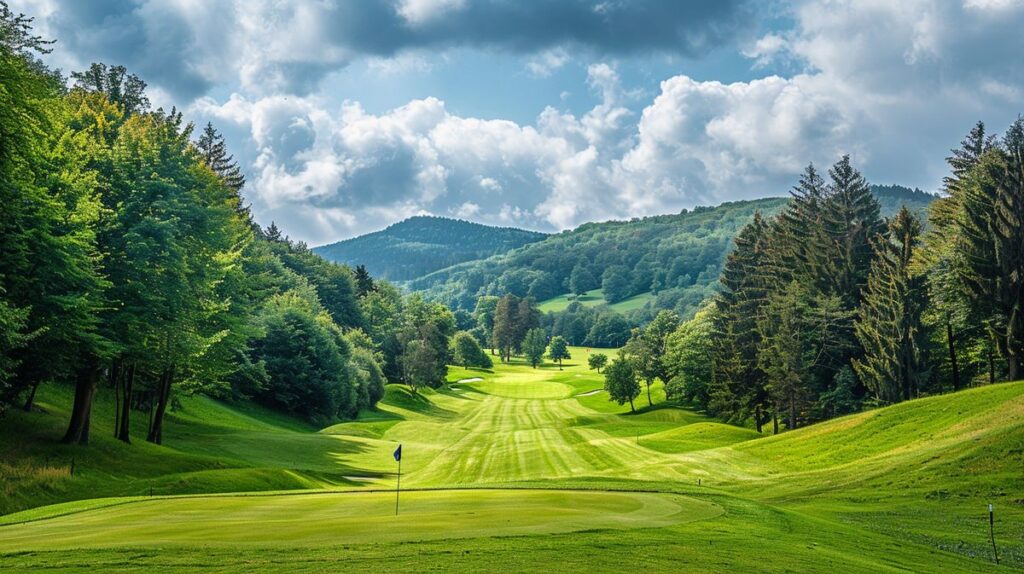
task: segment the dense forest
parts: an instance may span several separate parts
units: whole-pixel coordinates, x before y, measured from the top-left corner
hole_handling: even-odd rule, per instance
[[[39,385],[62,384],[74,386],[74,402],[64,442],[82,444],[89,440],[91,406],[96,392],[111,393],[119,404],[115,436],[129,443],[132,416],[148,417],[147,440],[160,444],[166,413],[175,407],[177,393],[202,393],[228,399],[249,398],[320,424],[350,417],[381,399],[385,380],[435,386],[443,381],[455,325],[453,315],[443,306],[403,295],[386,282],[324,260],[301,243],[292,242],[273,225],[264,229],[255,223],[240,196],[245,180],[216,129],[209,124],[197,135],[177,110],[151,110],[144,81],[120,66],[96,64],[67,78],[38,61],[52,43],[34,35],[30,19],[15,14],[0,2],[0,245],[0,411],[16,406],[30,411]]]
[[[642,293],[651,293],[656,296],[645,308],[626,314],[627,322],[640,324],[648,322],[661,310],[673,310],[683,317],[692,316],[703,302],[714,295],[718,278],[733,238],[759,212],[765,217],[779,212],[789,202],[782,197],[726,203],[715,207],[700,207],[677,214],[586,224],[506,254],[441,270],[409,283],[410,288],[422,292],[429,298],[444,302],[453,308],[472,309],[478,297],[511,294],[540,301],[568,293],[578,295],[600,287],[607,302],[614,303]],[[900,186],[873,186],[871,190],[882,204],[883,214],[893,214],[905,205],[914,212],[923,214],[935,196]],[[599,312],[572,305],[567,311],[586,323],[588,331]],[[573,343],[582,344],[582,337],[572,337]]]
[[[731,239],[756,211],[772,212],[781,208],[785,199],[767,199],[754,201],[729,203],[713,208],[698,208],[678,214],[599,223],[589,223],[503,255],[442,270],[410,282],[409,287],[455,308],[473,309],[479,296],[501,296],[507,294],[543,300],[569,292],[580,293],[601,287],[607,278],[613,302],[635,294],[653,291],[658,293],[661,307],[672,308],[682,299],[696,305],[706,297],[705,287],[714,284],[721,260],[729,248]]]
[[[713,415],[754,425],[758,431],[771,422],[774,433],[866,408],[997,381],[1020,379],[1024,342],[1024,119],[1017,119],[1001,138],[988,135],[980,122],[948,159],[950,174],[945,181],[945,195],[931,203],[925,219],[905,208],[883,219],[880,201],[846,156],[823,174],[809,165],[792,192],[792,200],[776,215],[756,214],[737,236],[720,275],[720,291],[690,320],[681,322],[676,313],[664,310],[647,328],[634,330],[623,351],[615,379],[664,380],[668,397],[692,402]]]
[[[314,248],[314,252],[333,262],[351,265],[364,265],[372,275],[394,281],[412,280],[438,270],[468,261],[486,258],[544,239],[546,234],[514,228],[489,226],[460,220],[431,216],[416,216],[394,224],[381,231]]]

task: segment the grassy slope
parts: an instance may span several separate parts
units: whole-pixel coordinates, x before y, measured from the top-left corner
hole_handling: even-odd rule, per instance
[[[244,413],[209,400],[188,400],[169,426],[168,447],[118,445],[105,437],[107,412],[97,417],[96,446],[78,453],[81,472],[74,478],[4,480],[4,503],[14,507],[95,496],[145,494],[148,484],[168,493],[319,488],[363,491],[393,488],[393,446],[403,442],[403,485],[416,490],[403,496],[404,514],[395,520],[390,493],[176,497],[78,502],[0,517],[0,522],[35,521],[0,527],[0,569],[61,565],[70,569],[208,566],[223,569],[285,571],[320,569],[418,571],[451,567],[484,571],[499,563],[511,570],[645,567],[653,570],[892,571],[981,571],[989,568],[985,503],[995,503],[1003,564],[1024,567],[1024,383],[991,386],[864,413],[772,437],[715,422],[686,409],[666,408],[659,384],[653,388],[654,408],[640,396],[636,415],[606,399],[599,376],[585,368],[585,349],[575,349],[563,372],[555,366],[498,365],[492,371],[451,369],[450,380],[481,379],[415,395],[391,386],[379,411],[314,434],[297,422],[254,409]],[[62,412],[15,416],[0,424],[0,453],[35,461],[71,454],[46,442],[58,435]],[[130,480],[100,473],[99,468],[130,468],[141,467]],[[140,548],[173,547],[175,552],[132,551],[130,563],[118,545]],[[68,399],[51,389],[45,393],[49,408]],[[81,513],[82,506],[112,503],[120,505]],[[606,491],[637,491],[651,494],[600,496]],[[270,536],[259,536],[260,525],[270,525]],[[543,489],[525,493],[502,488]]]
[[[602,289],[595,289],[573,299],[588,307],[594,307],[606,305],[612,310],[623,313],[641,308],[656,297],[651,293],[644,293],[630,297],[622,301],[608,305],[604,298]],[[572,301],[569,294],[565,294],[541,302],[537,305],[542,313],[563,311]]]

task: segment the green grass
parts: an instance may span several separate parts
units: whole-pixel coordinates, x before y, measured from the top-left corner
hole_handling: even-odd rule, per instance
[[[607,400],[601,375],[586,368],[587,349],[573,347],[563,370],[549,363],[535,369],[518,360],[486,370],[451,368],[445,388],[416,392],[390,385],[383,403],[354,420],[317,431],[299,421],[249,404],[232,405],[198,397],[186,398],[168,420],[166,446],[120,443],[109,437],[113,417],[109,398],[101,392],[94,417],[93,444],[85,449],[57,446],[71,393],[59,387],[44,387],[40,394],[46,413],[11,412],[0,427],[0,565],[5,572],[47,568],[69,571],[121,570],[312,571],[556,571],[646,569],[651,571],[972,572],[991,570],[986,504],[997,506],[996,529],[1004,571],[1024,569],[1024,383],[995,385],[858,414],[768,438],[667,403],[660,382],[636,400],[637,413]],[[402,513],[394,517],[395,463],[390,453],[403,444]],[[75,477],[66,474],[71,456],[77,461]]]
[[[642,308],[650,301],[654,300],[655,295],[651,293],[644,293],[633,296],[613,304],[608,304],[604,298],[603,289],[595,289],[578,296],[567,294],[562,295],[540,302],[537,306],[542,313],[563,311],[572,301],[577,301],[588,307],[594,307],[606,305],[612,310],[622,313]]]

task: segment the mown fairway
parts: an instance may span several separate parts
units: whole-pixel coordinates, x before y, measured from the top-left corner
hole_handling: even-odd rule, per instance
[[[320,432],[249,406],[243,412],[206,399],[189,399],[171,421],[166,446],[122,445],[106,437],[101,404],[92,454],[79,456],[77,476],[69,478],[57,461],[66,453],[46,446],[58,432],[62,413],[15,415],[2,428],[2,453],[36,462],[19,467],[1,465],[6,511],[25,509],[0,517],[0,566],[5,572],[45,566],[68,570],[202,567],[216,571],[362,571],[487,570],[609,571],[640,567],[651,571],[944,572],[998,571],[1024,568],[1024,383],[991,386],[864,413],[772,437],[712,421],[692,411],[666,406],[660,387],[653,388],[655,406],[631,415],[600,392],[602,377],[585,368],[586,350],[576,348],[564,371],[550,364],[535,370],[517,363],[482,372],[451,368],[449,388],[416,395],[393,385],[379,410]],[[997,539],[1003,566],[992,565],[985,504],[997,505]],[[394,517],[394,447],[404,444],[401,514]],[[119,458],[138,472],[125,480],[103,469]],[[643,392],[636,407],[648,405]]]

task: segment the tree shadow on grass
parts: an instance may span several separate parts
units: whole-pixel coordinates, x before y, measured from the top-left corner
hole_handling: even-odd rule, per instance
[[[385,397],[382,402],[387,405],[427,416],[447,419],[456,417],[457,412],[438,406],[430,400],[429,395],[434,394],[440,394],[434,389],[424,389],[414,392],[404,385],[398,384],[390,384],[385,387]]]

